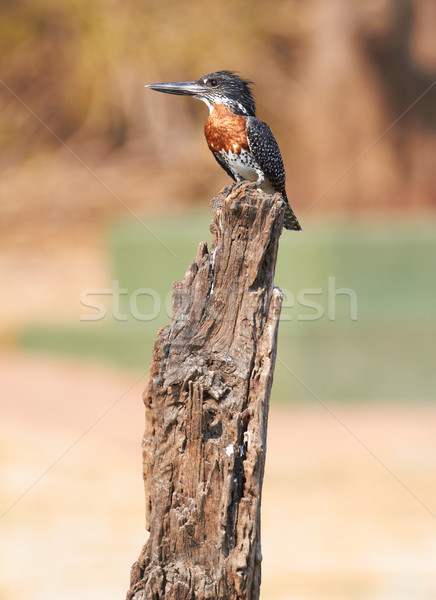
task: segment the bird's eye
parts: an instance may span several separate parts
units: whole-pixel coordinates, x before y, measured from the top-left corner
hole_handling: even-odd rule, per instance
[[[212,87],[216,87],[218,85],[218,81],[215,79],[210,79],[209,81],[208,79],[208,84]]]

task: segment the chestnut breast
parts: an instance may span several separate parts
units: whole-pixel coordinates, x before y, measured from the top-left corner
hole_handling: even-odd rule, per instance
[[[214,103],[213,108],[205,124],[204,130],[206,139],[210,150],[215,153],[222,152],[240,154],[242,150],[248,151],[249,149],[246,133],[246,120],[244,116],[233,114],[229,108],[220,103]]]

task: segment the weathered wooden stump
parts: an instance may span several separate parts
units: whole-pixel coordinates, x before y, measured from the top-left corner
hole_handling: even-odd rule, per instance
[[[173,316],[171,325],[160,330],[153,350],[149,383],[144,395],[146,422],[143,444],[143,463],[146,498],[146,525],[150,536],[132,570],[128,600],[240,600],[258,599],[261,576],[260,519],[261,493],[265,460],[268,407],[276,354],[277,334],[282,298],[281,292],[273,283],[279,237],[282,229],[284,205],[279,195],[268,196],[250,184],[242,184],[226,190],[213,199],[212,245],[209,252],[205,242],[200,243],[195,261],[189,266],[183,281],[173,283]]]

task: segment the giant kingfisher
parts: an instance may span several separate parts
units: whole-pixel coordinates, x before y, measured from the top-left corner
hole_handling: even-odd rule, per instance
[[[246,180],[253,182],[268,194],[279,192],[285,201],[284,227],[290,230],[302,230],[288,202],[285,186],[285,172],[282,157],[277,143],[268,125],[256,117],[255,103],[250,87],[251,82],[243,79],[231,71],[224,70],[205,75],[196,81],[150,84],[146,86],[153,90],[170,94],[191,96],[206,103],[210,112],[205,124],[204,131],[209,148],[220,165],[235,182]]]

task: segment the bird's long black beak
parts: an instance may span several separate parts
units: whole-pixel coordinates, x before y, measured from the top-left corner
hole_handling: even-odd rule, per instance
[[[165,93],[179,95],[196,96],[200,95],[205,91],[205,87],[194,81],[190,82],[173,82],[167,83],[149,84],[144,86],[153,90]]]

